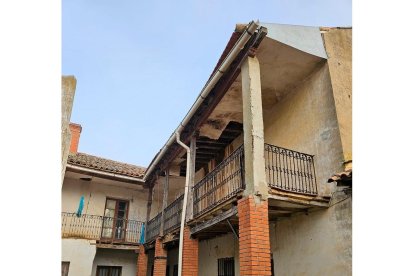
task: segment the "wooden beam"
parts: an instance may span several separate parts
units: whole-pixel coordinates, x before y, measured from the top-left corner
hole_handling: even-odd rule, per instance
[[[198,225],[197,225],[190,229],[190,234],[192,235],[197,233],[208,228],[217,224],[228,218],[232,217],[233,215],[237,214],[237,206],[233,206],[232,208],[216,216],[211,219],[204,222]]]
[[[196,165],[195,167],[196,161],[196,140],[197,136],[194,135],[191,139],[190,142],[190,164],[189,181],[189,185],[187,205],[186,221],[191,220],[193,217],[193,197],[192,188],[195,184],[195,179]]]
[[[160,236],[163,236],[164,234],[164,217],[165,215],[164,210],[166,209],[168,200],[169,181],[169,169],[168,167],[165,171],[165,179],[163,187],[163,195],[162,212],[161,219],[160,232]]]

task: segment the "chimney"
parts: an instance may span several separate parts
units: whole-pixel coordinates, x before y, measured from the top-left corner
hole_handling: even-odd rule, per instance
[[[80,136],[80,134],[82,130],[82,126],[78,124],[70,123],[69,125],[71,133],[71,136],[70,153],[77,153],[78,151],[78,147]]]

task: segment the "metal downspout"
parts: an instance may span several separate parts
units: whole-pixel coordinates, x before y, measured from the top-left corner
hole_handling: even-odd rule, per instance
[[[188,196],[190,169],[191,163],[190,165],[191,160],[190,155],[190,147],[189,147],[180,140],[180,133],[178,130],[176,133],[175,131],[176,138],[176,142],[186,150],[187,154],[186,175],[185,187],[184,194],[183,205],[181,217],[180,233],[179,242],[179,250],[178,271],[178,276],[182,276],[182,261],[183,243],[184,229],[186,213]]]

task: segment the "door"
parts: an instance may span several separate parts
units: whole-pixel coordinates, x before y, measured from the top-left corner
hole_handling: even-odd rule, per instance
[[[124,200],[112,199],[107,198],[106,203],[103,221],[102,234],[101,236],[103,240],[112,240],[117,242],[121,242],[125,240],[126,229],[127,223],[128,205],[128,201]]]

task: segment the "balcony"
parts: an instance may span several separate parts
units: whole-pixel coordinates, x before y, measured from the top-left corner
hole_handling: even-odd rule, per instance
[[[164,234],[169,233],[179,228],[181,220],[182,209],[183,205],[184,194],[180,196],[164,209],[164,221],[163,230]],[[147,224],[146,239],[146,243],[153,241],[156,237],[160,235],[161,231],[162,212],[159,212],[153,219],[149,220]]]
[[[168,206],[166,208],[164,211],[164,233],[167,233],[176,229],[180,226],[181,221],[181,217],[183,204],[184,194],[182,194]]]
[[[241,145],[192,188],[193,204],[193,218],[203,220],[206,214],[216,212],[213,210],[223,209],[236,199],[245,188],[244,171],[244,147]],[[290,193],[314,196],[317,195],[317,189],[314,162],[314,157],[311,155],[268,144],[265,144],[264,150],[265,156],[265,164],[266,180],[269,188],[275,189]],[[164,209],[164,220],[163,233],[167,234],[179,228],[181,219],[183,200],[184,195],[183,194]],[[162,211],[147,223],[146,238],[146,243],[153,241],[161,232]]]
[[[194,217],[198,217],[208,212],[219,205],[234,197],[245,188],[244,177],[244,147],[242,145],[232,153],[224,160],[212,171],[209,173],[199,182],[193,187],[193,209]]]
[[[62,238],[74,238],[95,240],[104,243],[129,244],[139,244],[143,223],[141,221],[125,219],[120,219],[95,215],[89,215],[85,214],[78,217],[76,213],[72,213],[62,212],[62,224],[61,228],[62,234]]]
[[[268,144],[265,144],[265,157],[266,179],[269,187],[284,191],[308,195],[318,195],[316,182],[314,162],[314,157],[311,155],[272,145]]]
[[[147,243],[154,240],[160,233],[161,221],[162,217],[162,213],[160,211],[155,217],[148,221],[146,228],[145,242]]]

